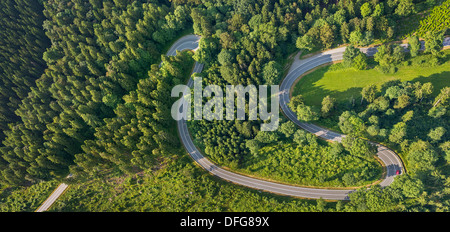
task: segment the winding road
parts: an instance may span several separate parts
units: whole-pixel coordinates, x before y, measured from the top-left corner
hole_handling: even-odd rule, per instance
[[[222,169],[204,157],[194,144],[188,130],[186,121],[182,119],[178,121],[178,129],[181,140],[190,156],[201,166],[212,174],[225,180],[233,183],[252,188],[277,194],[285,195],[304,198],[320,198],[334,200],[344,200],[348,199],[348,194],[354,190],[332,189],[324,189],[295,186],[267,181],[235,173]],[[280,86],[280,107],[289,119],[305,130],[327,140],[340,142],[345,135],[330,131],[312,124],[300,122],[295,114],[289,109],[288,104],[290,100],[289,95],[291,87],[295,82],[297,78],[306,72],[318,66],[334,61],[342,60],[343,53],[346,47],[343,47],[323,52],[306,59],[294,62]],[[373,143],[378,147],[377,157],[382,161],[386,168],[386,172],[380,184],[382,186],[387,186],[393,182],[397,170],[403,170],[403,166],[401,160],[394,152],[387,148],[378,144]],[[200,36],[190,35],[181,38],[173,45],[167,54],[169,56],[176,55],[176,51],[191,50],[197,50],[200,38]],[[193,73],[200,73],[204,66],[196,62]],[[361,49],[365,54],[372,55],[376,52],[376,48]],[[187,85],[190,89],[194,85],[191,77]],[[178,114],[183,114],[181,108]]]
[[[294,186],[267,181],[238,174],[222,169],[204,157],[194,144],[191,137],[185,120],[181,120],[177,123],[180,138],[187,151],[194,160],[201,166],[212,174],[230,182],[251,188],[283,195],[305,198],[309,198],[316,199],[320,198],[334,200],[348,200],[348,194],[354,190],[322,189]],[[286,116],[300,127],[307,131],[327,140],[340,142],[344,135],[319,127],[313,124],[300,122],[288,106],[291,86],[293,86],[297,78],[306,72],[318,66],[334,61],[342,60],[345,47],[341,47],[320,53],[309,58],[301,60],[296,60],[292,65],[288,73],[282,82],[280,88],[280,106]],[[377,157],[382,161],[386,168],[386,172],[383,179],[380,183],[381,186],[388,186],[394,179],[397,170],[403,170],[402,162],[394,152],[387,148],[375,143],[371,143],[378,147]],[[174,43],[166,54],[168,56],[175,56],[177,51],[190,50],[196,51],[199,46],[200,37],[195,35],[185,35]],[[35,212],[42,212],[48,210],[51,206],[64,192],[69,186],[63,182]],[[376,53],[376,47],[370,48],[361,48],[361,51],[370,56]],[[200,73],[203,69],[203,64],[195,63],[192,73]],[[444,46],[450,46],[450,36],[444,39]],[[186,85],[190,88],[193,86],[193,81],[191,77]],[[406,48],[405,44],[401,45]]]

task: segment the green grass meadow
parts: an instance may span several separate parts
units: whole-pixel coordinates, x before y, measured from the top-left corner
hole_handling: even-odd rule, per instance
[[[444,63],[435,67],[427,66],[411,65],[399,67],[397,72],[393,74],[384,74],[375,69],[361,70],[357,70],[353,68],[344,68],[342,63],[338,63],[320,68],[313,72],[302,77],[295,86],[293,92],[293,96],[301,94],[304,98],[306,104],[320,106],[323,98],[328,95],[337,99],[338,102],[342,102],[349,101],[353,98],[357,100],[361,98],[361,89],[371,84],[375,84],[379,87],[384,83],[393,80],[409,81],[431,82],[434,87],[434,95],[437,95],[442,87],[450,85],[450,63],[448,60]],[[450,51],[446,50],[447,57],[449,56]]]

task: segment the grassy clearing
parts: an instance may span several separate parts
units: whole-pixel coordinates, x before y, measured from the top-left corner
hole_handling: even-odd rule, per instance
[[[344,102],[353,99],[361,99],[361,91],[363,87],[371,84],[375,84],[380,87],[384,83],[389,81],[398,79],[402,81],[419,81],[423,83],[427,82],[431,82],[436,90],[437,90],[449,85],[450,81],[450,61],[435,67],[427,67],[415,65],[411,66],[405,66],[399,67],[397,72],[393,74],[384,74],[374,69],[364,70],[356,70],[352,68],[344,68],[341,63],[335,64],[321,68],[301,78],[294,88],[293,96],[301,94],[304,98],[306,104],[320,106],[323,98],[328,95],[337,99],[338,102]],[[450,51],[446,49],[445,54],[449,55]],[[435,91],[435,95],[439,91]]]

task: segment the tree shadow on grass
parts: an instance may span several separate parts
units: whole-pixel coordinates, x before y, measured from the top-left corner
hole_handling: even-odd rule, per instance
[[[433,86],[433,92],[430,97],[436,97],[440,92],[442,88],[450,86],[450,69],[449,71],[445,71],[440,73],[436,73],[431,75],[427,77],[421,76],[419,76],[411,81],[412,82],[417,82],[417,81],[422,83],[430,82]],[[429,68],[434,68],[432,67],[426,67]]]
[[[332,90],[326,89],[322,86],[317,84],[320,80],[324,78],[327,72],[343,69],[342,67],[338,67],[335,65],[329,65],[316,70],[312,73],[308,74],[300,79],[294,88],[293,96],[302,95],[307,105],[321,106],[321,103],[324,97],[328,95],[337,99],[337,104],[345,106],[348,110],[356,106],[360,105],[361,99],[361,92],[363,87],[353,87],[349,88],[344,91]],[[431,96],[433,97],[437,96],[442,88],[450,85],[450,70],[445,72],[436,73],[426,77],[424,76],[418,76],[409,82],[416,82],[418,81],[422,83],[431,82],[433,85],[435,90]],[[398,84],[399,80],[389,80],[381,86],[381,91],[383,91],[392,84]],[[450,60],[450,55],[442,59],[441,62],[446,62]],[[423,69],[433,69],[433,66],[424,66]]]
[[[361,95],[360,93],[362,89],[361,87],[353,87],[349,88],[344,91],[341,91],[325,89],[324,87],[317,84],[324,76],[328,71],[336,71],[336,68],[331,65],[320,68],[311,73],[304,76],[300,79],[294,88],[293,96],[302,95],[307,105],[321,106],[321,103],[324,97],[328,96],[328,95],[337,99],[339,103],[347,103],[351,105],[354,102],[361,100]]]

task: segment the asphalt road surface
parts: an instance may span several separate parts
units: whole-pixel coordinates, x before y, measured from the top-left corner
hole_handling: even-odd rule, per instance
[[[42,212],[47,211],[50,207],[65,191],[68,187],[68,185],[63,183],[56,188],[50,196],[50,197],[45,200],[44,203],[34,212]]]

